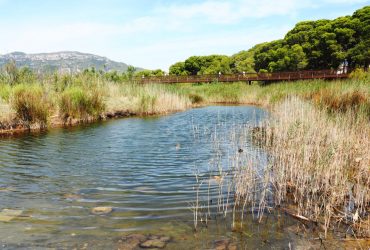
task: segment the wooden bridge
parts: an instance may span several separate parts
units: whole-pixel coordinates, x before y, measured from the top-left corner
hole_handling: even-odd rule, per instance
[[[310,79],[339,79],[348,78],[349,74],[347,73],[340,73],[334,70],[320,70],[316,71],[304,71],[286,72],[264,73],[247,73],[235,74],[203,75],[177,76],[173,75],[163,76],[136,77],[134,82],[144,83],[160,83],[164,84],[181,83],[199,83],[222,82],[248,82],[249,84],[253,81],[262,81],[266,82],[277,81],[292,81]]]

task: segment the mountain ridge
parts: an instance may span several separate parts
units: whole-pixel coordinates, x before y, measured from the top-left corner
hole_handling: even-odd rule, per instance
[[[19,51],[15,51],[7,54],[0,55],[0,68],[14,59],[17,67],[28,67],[32,70],[38,73],[58,72],[63,73],[77,73],[89,68],[93,67],[97,70],[125,72],[129,65],[125,63],[111,60],[106,57],[93,54],[76,51],[63,51],[39,53],[26,53]],[[141,68],[137,69],[141,71]]]

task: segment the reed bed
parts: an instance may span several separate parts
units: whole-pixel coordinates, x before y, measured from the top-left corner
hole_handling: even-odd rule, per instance
[[[368,81],[363,79],[354,79],[346,81],[326,82],[321,80],[274,84],[262,87],[258,86],[239,85],[239,97],[245,97],[247,101],[269,107],[271,114],[269,118],[257,126],[238,127],[237,131],[230,130],[230,137],[215,140],[215,147],[219,147],[221,139],[232,145],[232,151],[222,155],[222,150],[216,150],[210,174],[216,173],[219,188],[216,213],[221,211],[225,215],[229,214],[232,218],[232,225],[235,230],[242,230],[246,214],[250,213],[259,221],[271,211],[283,211],[302,221],[319,234],[323,232],[323,238],[334,232],[338,235],[347,235],[357,238],[370,238],[370,122],[370,86]],[[199,214],[193,217],[203,222],[210,216],[208,198],[199,196],[200,185],[208,182],[197,177],[197,193],[193,208]],[[205,85],[182,86],[187,94],[198,95],[205,102],[212,100],[223,101],[218,94],[215,99],[208,98],[206,93],[215,92],[219,86],[213,84]],[[249,154],[238,152],[238,147],[253,140],[254,149],[259,153]],[[213,180],[215,176],[209,175],[208,179]],[[246,94],[242,92],[250,91],[253,93]],[[263,152],[268,154],[267,161]],[[227,158],[226,163],[221,157]],[[198,222],[194,225],[199,226]]]
[[[167,114],[166,113],[177,111],[182,111],[192,106],[189,98],[174,91],[169,91],[164,85],[152,84],[142,85],[125,83],[127,84],[111,84],[108,88],[108,92],[106,97],[107,109],[108,112],[114,112],[122,110],[126,110],[132,113],[140,115]]]
[[[0,84],[0,122],[3,124],[9,124],[11,126],[2,126],[2,130],[8,127],[43,128],[50,126],[68,124],[68,125],[104,119],[108,116],[139,115],[149,115],[164,114],[177,111],[182,111],[192,106],[192,104],[188,96],[182,95],[173,90],[169,90],[166,86],[154,84],[142,85],[131,83],[119,83],[111,82],[101,77],[87,76],[82,75],[73,77],[67,76],[51,78],[47,78],[38,83],[9,85],[5,84]]]
[[[265,135],[266,149],[272,156],[268,174],[273,189],[275,205],[282,205],[291,202],[296,206],[294,212],[322,225],[326,235],[328,230],[340,226],[346,227],[346,232],[359,236],[370,237],[370,219],[369,215],[370,209],[370,127],[368,121],[365,117],[359,118],[353,109],[343,114],[338,114],[334,116],[328,116],[327,110],[321,110],[308,103],[293,96],[274,108],[273,116],[265,125]]]
[[[231,129],[228,138],[218,134],[214,143],[215,151],[211,173],[216,173],[219,187],[216,210],[232,216],[232,227],[236,230],[243,229],[244,218],[247,213],[251,213],[255,219],[261,221],[268,211],[276,210],[283,211],[306,223],[316,231],[324,233],[324,237],[333,232],[360,238],[370,238],[370,127],[366,109],[359,109],[366,104],[362,102],[352,102],[352,108],[332,110],[332,106],[323,101],[325,106],[318,105],[314,99],[309,100],[296,96],[289,96],[284,101],[274,104],[270,117],[257,126],[246,125],[236,129]],[[194,209],[199,215],[194,217],[203,221],[210,215],[207,202],[210,198],[205,196],[200,202],[198,191]],[[253,142],[254,147],[247,154],[237,149],[247,142]],[[229,151],[218,149],[221,141],[229,144]],[[197,179],[198,186],[208,182]],[[353,91],[356,100],[358,92]],[[215,179],[210,175],[209,180]]]

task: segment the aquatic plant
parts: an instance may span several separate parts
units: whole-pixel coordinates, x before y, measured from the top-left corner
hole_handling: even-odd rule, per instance
[[[236,230],[243,230],[244,215],[250,211],[256,219],[260,221],[268,211],[276,210],[283,211],[317,229],[324,232],[326,237],[329,231],[337,231],[357,237],[370,237],[370,182],[369,171],[370,161],[368,149],[370,148],[370,129],[367,116],[360,115],[351,108],[345,111],[339,110],[330,113],[308,100],[295,96],[290,96],[284,101],[274,105],[272,115],[258,127],[240,128],[236,131],[230,131],[229,143],[233,149],[226,164],[220,156],[224,150],[215,151],[216,167],[212,169],[219,172],[221,182],[217,206],[223,213],[232,215],[232,227]],[[265,162],[262,154],[251,155],[237,149],[239,144],[243,146],[243,142],[255,142],[256,150],[263,149],[269,156]],[[215,140],[215,147],[220,144]],[[196,212],[200,213],[198,219],[201,215],[199,208]],[[218,171],[221,165],[222,171]]]
[[[370,130],[367,119],[359,120],[356,114],[351,110],[347,110],[344,114],[339,113],[329,117],[325,110],[320,110],[309,103],[293,97],[274,108],[273,117],[264,126],[266,130],[266,141],[273,142],[265,147],[272,157],[270,170],[268,174],[270,176],[276,205],[283,205],[291,201],[295,206],[295,214],[303,216],[314,222],[322,224],[326,234],[329,229],[340,226],[344,226],[348,233],[360,236],[370,237],[369,215],[370,207],[370,184],[369,171],[370,161],[368,149],[370,148]]]
[[[215,166],[212,170],[220,175],[218,206],[219,210],[231,215],[233,228],[242,230],[245,213],[251,211],[254,217],[260,221],[268,211],[281,210],[310,225],[315,225],[319,232],[323,229],[325,236],[332,230],[358,237],[370,237],[370,199],[369,192],[370,186],[369,169],[370,161],[368,149],[370,148],[369,105],[369,84],[363,81],[351,80],[343,82],[335,82],[313,81],[293,83],[283,83],[262,87],[255,86],[256,103],[268,103],[272,110],[271,117],[258,127],[248,127],[247,132],[242,128],[239,132],[231,131],[228,141],[234,149],[226,166],[220,157],[222,150],[215,150]],[[263,168],[256,164],[256,159],[238,150],[237,145],[243,145],[243,141],[253,141],[255,146],[264,150],[270,155]],[[200,207],[209,205],[209,197],[200,202],[197,194],[197,214],[196,219],[206,220],[205,212]],[[232,169],[232,178],[229,172],[219,171],[220,165],[225,169]],[[218,88],[218,86],[207,86],[206,88]],[[220,144],[215,140],[215,147]]]

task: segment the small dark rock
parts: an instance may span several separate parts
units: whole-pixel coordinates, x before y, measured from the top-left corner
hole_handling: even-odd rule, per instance
[[[142,248],[157,248],[161,249],[166,247],[167,243],[171,240],[171,238],[166,236],[150,235],[146,241],[141,243],[140,246]]]
[[[110,213],[114,210],[113,209],[112,207],[95,207],[91,209],[91,213],[97,215],[105,215]]]
[[[223,239],[224,240],[219,240],[215,241],[215,249],[218,250],[227,250],[228,248],[228,246],[230,242],[229,240]]]
[[[151,239],[153,240],[148,240],[140,244],[140,247],[145,248],[159,248],[161,249],[165,247],[166,246],[166,242],[164,242],[158,239]]]
[[[145,235],[139,234],[132,234],[122,237],[119,241],[118,250],[132,250],[138,247],[140,243],[141,243],[147,240],[147,238]]]

